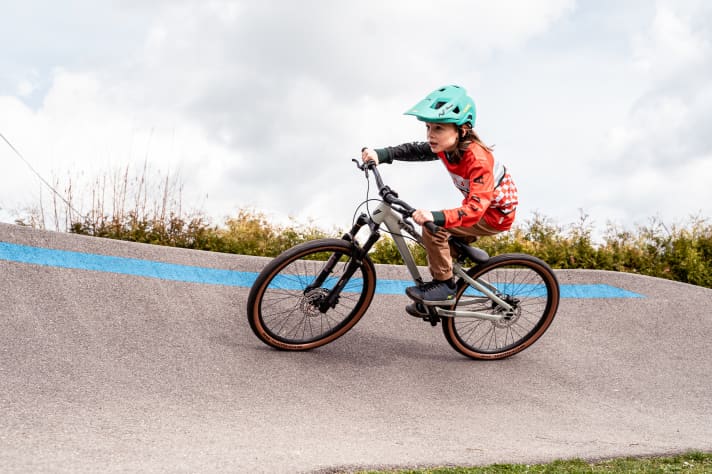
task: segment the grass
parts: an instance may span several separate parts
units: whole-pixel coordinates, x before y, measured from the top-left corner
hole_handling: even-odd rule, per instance
[[[580,459],[566,460],[559,460],[546,464],[527,465],[523,464],[496,464],[480,467],[443,467],[423,469],[390,470],[378,471],[358,471],[358,474],[502,474],[538,474],[629,473],[689,473],[693,474],[712,473],[712,454],[695,451],[667,457],[621,458],[592,462],[588,462]]]

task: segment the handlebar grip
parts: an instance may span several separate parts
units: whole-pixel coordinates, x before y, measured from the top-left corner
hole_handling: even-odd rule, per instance
[[[426,227],[430,232],[434,234],[443,229],[432,221],[428,221],[424,223],[424,227]]]
[[[368,161],[363,162],[363,166],[364,166],[369,169],[374,169],[376,165],[376,162],[372,160],[368,160]],[[363,153],[369,147],[362,147],[361,152]]]

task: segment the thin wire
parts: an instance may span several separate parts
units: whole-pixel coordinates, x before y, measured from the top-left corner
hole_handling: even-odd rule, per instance
[[[29,162],[5,136],[5,135],[0,132],[0,136],[5,142],[13,151],[25,164],[40,180],[43,183],[56,195],[68,206],[68,208],[84,219],[86,219],[86,217],[74,208],[69,201],[62,196],[53,186],[40,175]]]
[[[376,200],[380,202],[380,200],[376,199],[369,199],[370,189],[370,180],[366,174],[365,176],[367,183],[366,195],[366,199],[357,206],[352,217],[352,227],[355,223],[357,218],[358,211],[365,203],[366,205],[367,216],[371,217],[370,211],[367,204],[370,200]]]

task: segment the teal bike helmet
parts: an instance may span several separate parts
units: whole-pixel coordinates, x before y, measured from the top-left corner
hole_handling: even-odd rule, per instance
[[[472,98],[468,96],[465,89],[456,85],[448,85],[440,88],[432,92],[405,113],[405,115],[412,115],[416,117],[421,121],[436,123],[453,123],[459,126],[464,124],[468,124],[474,129],[476,114],[475,104]]]

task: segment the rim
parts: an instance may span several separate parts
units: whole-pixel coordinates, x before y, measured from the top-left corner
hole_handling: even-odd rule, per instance
[[[493,321],[455,317],[452,323],[455,334],[461,344],[467,349],[478,353],[493,354],[505,352],[518,346],[528,339],[545,323],[544,316],[548,313],[551,303],[549,296],[552,290],[550,282],[533,268],[513,262],[509,262],[484,273],[478,278],[494,286],[515,309],[507,320]],[[502,314],[502,309],[489,300],[467,306],[468,310],[478,311],[493,314]],[[458,303],[463,295],[472,296],[479,293],[469,287],[458,295]]]
[[[319,310],[319,305],[327,296],[342,275],[349,261],[348,257],[342,257],[330,275],[321,287],[307,290],[329,257],[336,251],[344,251],[340,248],[333,249],[319,249],[306,252],[278,269],[263,292],[260,308],[260,323],[271,338],[290,344],[306,344],[320,340],[339,331],[353,316],[355,311],[359,308],[365,288],[363,266],[359,267],[341,292],[337,305],[324,313]]]

